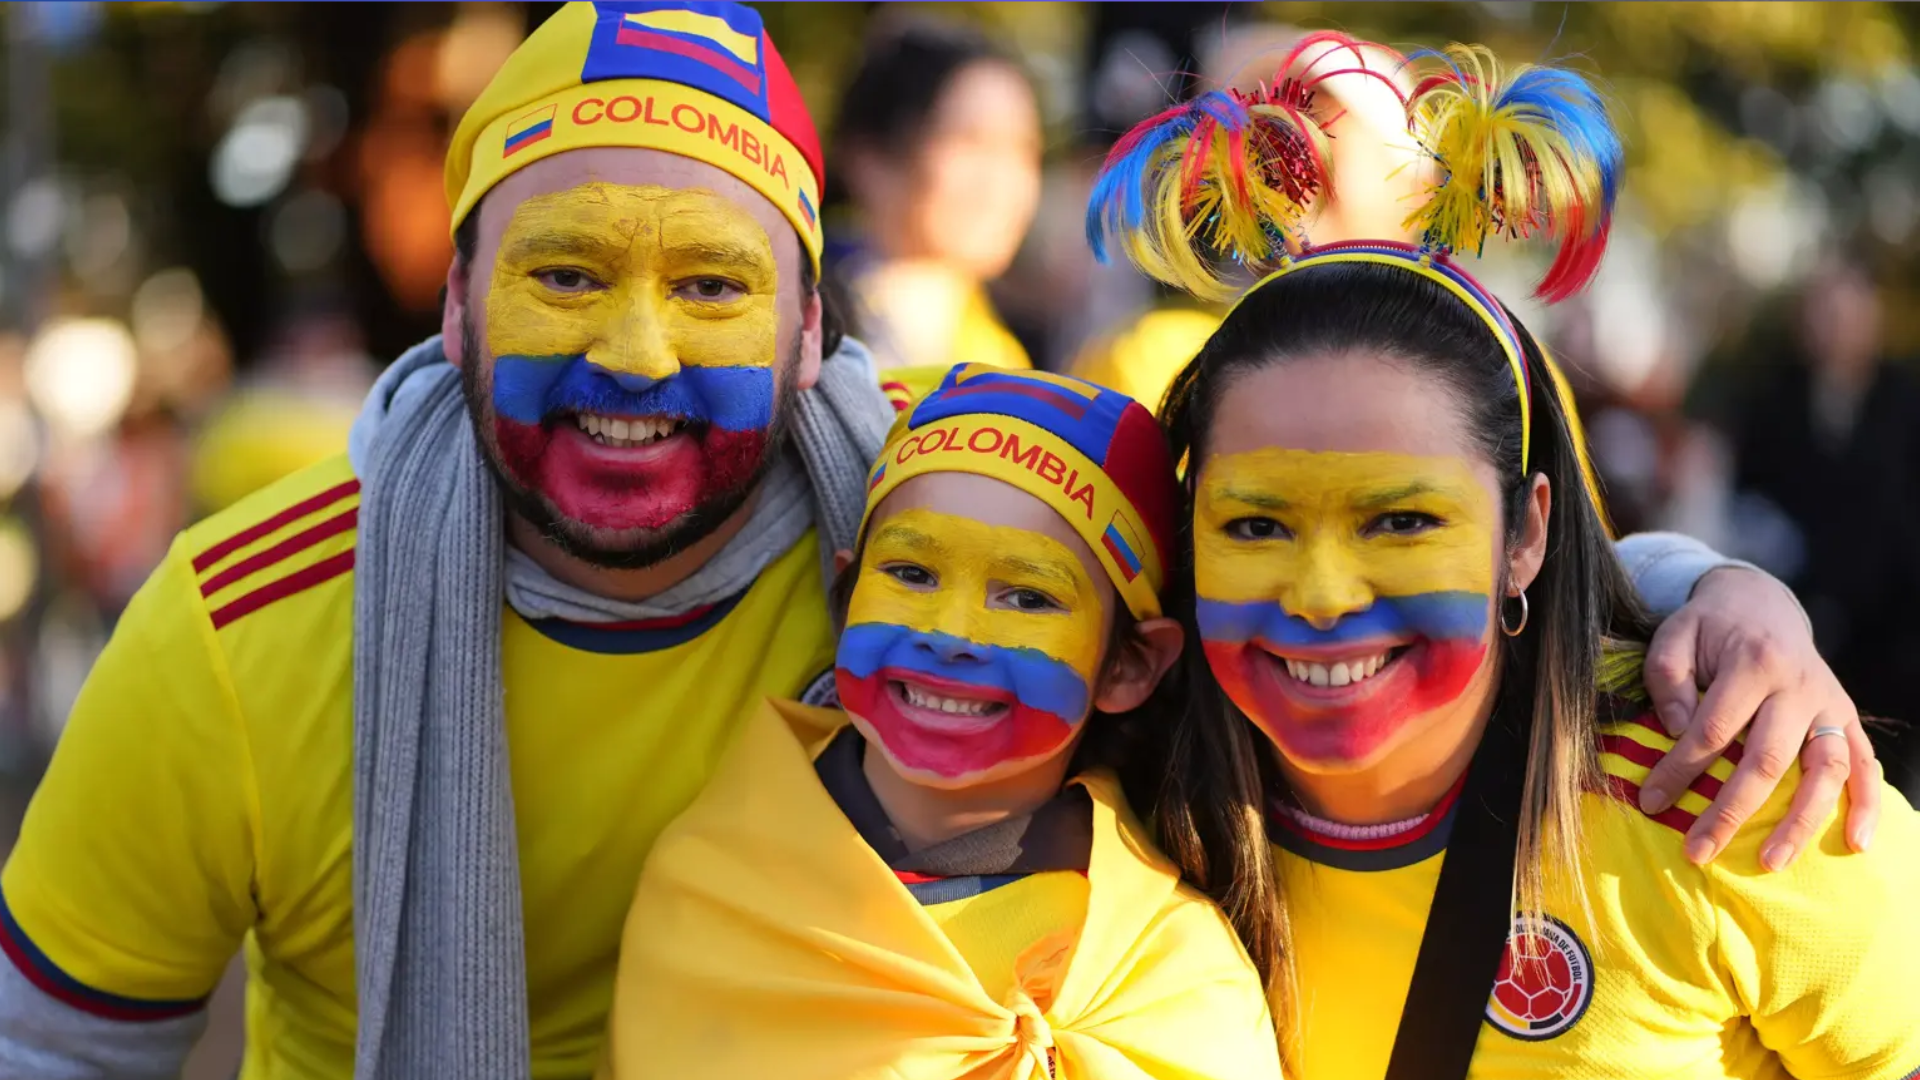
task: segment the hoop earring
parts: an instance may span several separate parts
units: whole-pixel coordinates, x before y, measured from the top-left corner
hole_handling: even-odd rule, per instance
[[[1509,637],[1516,637],[1523,632],[1527,625],[1530,615],[1528,600],[1525,591],[1521,592],[1515,595],[1519,602],[1520,615],[1517,625],[1509,625],[1507,604],[1502,604],[1499,616],[1499,625],[1502,632]]]

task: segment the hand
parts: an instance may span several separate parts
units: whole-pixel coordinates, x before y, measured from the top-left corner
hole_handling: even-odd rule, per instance
[[[1798,755],[1803,774],[1788,814],[1762,849],[1762,864],[1771,872],[1792,864],[1833,810],[1843,785],[1852,797],[1845,836],[1856,853],[1867,849],[1879,816],[1881,768],[1851,700],[1817,652],[1805,616],[1784,585],[1763,574],[1731,566],[1707,573],[1696,587],[1690,602],[1661,626],[1650,644],[1644,679],[1658,717],[1677,743],[1642,784],[1641,807],[1647,814],[1665,811],[1751,723],[1740,764],[1687,835],[1688,859],[1703,865],[1725,848],[1740,825],[1762,807]],[[1847,738],[1808,739],[1814,727],[1844,726]]]

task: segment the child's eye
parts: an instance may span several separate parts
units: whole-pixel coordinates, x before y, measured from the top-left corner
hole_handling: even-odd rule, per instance
[[[1016,587],[1007,591],[1005,599],[1009,606],[1022,611],[1043,611],[1064,610],[1063,606],[1046,594],[1031,588]]]
[[[1262,540],[1291,538],[1291,533],[1286,527],[1274,519],[1262,517],[1246,517],[1229,522],[1226,527],[1227,534],[1238,540]]]
[[[893,564],[882,568],[883,572],[910,586],[921,587],[931,587],[937,583],[935,576],[925,568],[911,564]]]
[[[1426,513],[1409,511],[1397,511],[1380,515],[1371,521],[1363,532],[1367,535],[1384,535],[1407,536],[1417,535],[1444,524],[1439,518]]]

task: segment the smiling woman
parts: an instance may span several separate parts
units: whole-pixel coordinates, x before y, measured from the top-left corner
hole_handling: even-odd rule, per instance
[[[1144,408],[1119,394],[1063,377],[962,367],[897,423],[872,475],[860,550],[842,553],[837,681],[844,713],[773,702],[738,739],[710,787],[656,847],[636,894],[623,947],[606,1075],[827,1080],[912,1076],[935,1080],[1227,1080],[1279,1080],[1278,1062],[1260,979],[1225,920],[1157,855],[1092,748],[1152,693],[1181,650],[1182,631],[1158,610],[1170,542],[1173,474],[1164,440]],[[1015,434],[1031,465],[1002,458]]]
[[[1653,628],[1586,489],[1576,424],[1538,343],[1454,258],[1496,233],[1555,240],[1560,251],[1539,292],[1553,300],[1577,290],[1597,268],[1616,191],[1621,151],[1600,98],[1577,74],[1528,66],[1504,72],[1484,50],[1459,47],[1419,59],[1407,127],[1444,176],[1408,222],[1425,232],[1421,245],[1367,239],[1310,247],[1298,230],[1326,183],[1323,136],[1305,112],[1312,84],[1285,78],[1249,97],[1214,92],[1148,121],[1122,139],[1096,186],[1088,227],[1166,282],[1219,297],[1243,266],[1267,268],[1170,389],[1165,422],[1185,475],[1194,566],[1170,603],[1202,640],[1190,708],[1154,732],[1148,781],[1165,844],[1231,913],[1256,959],[1280,958],[1272,993],[1291,1077],[1306,1080],[1614,1073],[1711,1077],[1850,1075],[1909,1080],[1920,1061],[1920,1000],[1905,987],[1920,952],[1889,933],[1920,886],[1920,822],[1898,799],[1873,854],[1849,858],[1838,822],[1828,819],[1793,875],[1759,873],[1759,847],[1792,801],[1785,788],[1740,829],[1720,864],[1694,865],[1684,836],[1743,753],[1738,744],[1678,806],[1642,814],[1638,787],[1675,744],[1648,712],[1641,665]]]

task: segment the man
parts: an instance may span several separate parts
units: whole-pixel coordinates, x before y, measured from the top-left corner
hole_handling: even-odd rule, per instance
[[[446,165],[457,240],[441,336],[402,356],[370,395],[347,458],[308,469],[186,531],[130,607],[88,681],[0,884],[0,1076],[176,1076],[221,971],[243,945],[249,966],[246,1078],[573,1077],[589,1074],[602,1041],[624,912],[653,839],[703,784],[737,720],[764,695],[810,698],[830,684],[833,651],[822,574],[857,529],[868,464],[893,413],[857,343],[837,343],[814,286],[819,251],[817,138],[785,67],[752,11],[728,3],[569,4],[519,48],[458,127]],[[1764,727],[1796,749],[1815,713],[1847,706],[1806,644],[1803,620],[1784,589],[1744,570],[1712,574],[1667,641],[1677,680],[1664,696],[1691,702],[1694,665],[1719,679],[1670,778],[1679,792],[1765,699]],[[1711,560],[1658,541],[1642,583],[1677,608]],[[1772,783],[1758,772],[1727,784],[1721,805],[1743,817]],[[1825,817],[1837,782],[1806,785],[1811,823]],[[1843,739],[1813,740],[1844,775]],[[1774,662],[1730,667],[1756,642]]]

